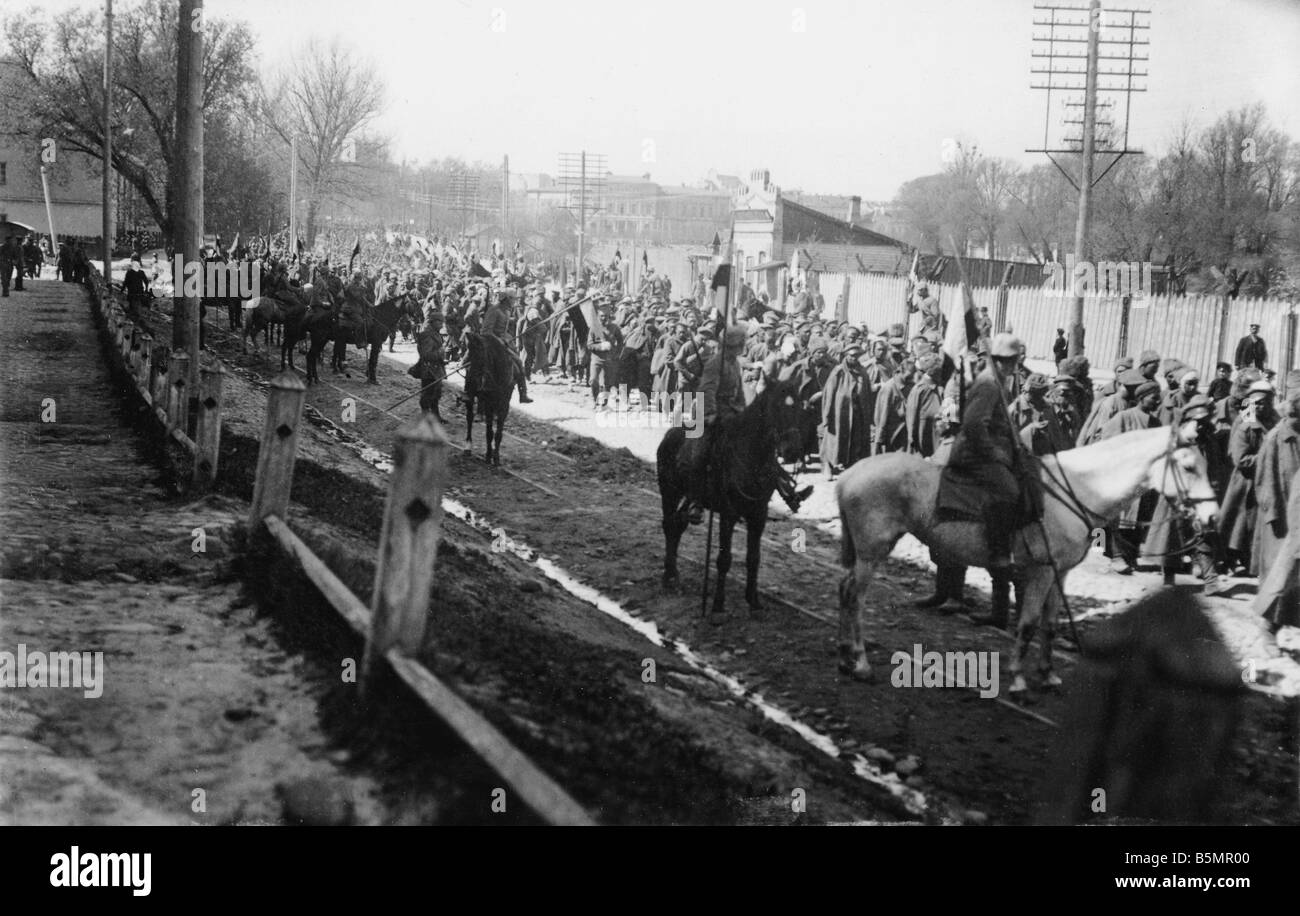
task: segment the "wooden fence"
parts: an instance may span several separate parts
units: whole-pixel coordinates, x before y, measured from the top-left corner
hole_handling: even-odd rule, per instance
[[[365,642],[361,687],[366,690],[378,665],[384,660],[419,699],[449,726],[549,824],[588,825],[595,823],[587,812],[478,713],[416,660],[426,635],[443,514],[440,502],[448,479],[448,442],[440,427],[427,415],[403,428],[398,435],[383,522],[372,599],[368,608],[289,527],[286,520],[306,388],[296,374],[284,371],[271,382],[249,518],[250,533],[263,530]]]
[[[218,360],[200,366],[200,388],[194,400],[189,391],[189,355],[155,344],[151,335],[128,317],[102,276],[92,267],[90,287],[93,305],[102,328],[112,342],[110,354],[117,368],[126,374],[136,395],[153,413],[165,431],[166,436],[192,455],[192,484],[199,489],[211,488],[217,478],[221,435],[222,392],[224,369]],[[197,403],[196,415],[190,416],[191,400]]]
[[[1095,368],[1109,371],[1117,358],[1150,349],[1165,357],[1175,357],[1200,370],[1207,380],[1218,360],[1233,361],[1237,343],[1256,322],[1269,352],[1268,367],[1275,370],[1283,387],[1288,370],[1300,368],[1300,315],[1296,303],[1284,300],[1164,295],[1132,300],[1127,308],[1118,297],[1087,296],[1084,303],[1085,351]],[[995,329],[1014,332],[1025,342],[1028,358],[1050,360],[1057,328],[1067,329],[1073,299],[1043,288],[976,287],[971,293],[976,308],[988,307]],[[920,327],[917,316],[906,313],[907,277],[885,274],[857,273],[848,275],[848,321],[865,325],[875,334],[892,324],[907,321],[909,338]],[[826,301],[823,318],[835,318],[835,300],[844,286],[845,274],[830,272],[819,274],[820,288]],[[930,283],[929,288],[949,316],[961,295],[959,285]]]

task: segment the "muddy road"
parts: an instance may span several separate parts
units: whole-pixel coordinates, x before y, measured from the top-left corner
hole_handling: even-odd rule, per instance
[[[742,537],[727,590],[729,615],[709,624],[699,619],[704,527],[691,528],[681,543],[682,592],[661,588],[663,546],[654,468],[624,448],[618,449],[514,411],[502,446],[503,468],[493,469],[482,462],[482,425],[476,422],[474,451],[455,454],[449,498],[475,513],[474,521],[497,548],[552,564],[695,654],[705,665],[734,679],[853,760],[866,753],[872,773],[896,772],[908,787],[923,794],[931,817],[1024,824],[1043,792],[1051,792],[1046,763],[1066,716],[1075,665],[1068,630],[1058,642],[1058,672],[1065,682],[1061,691],[1033,691],[1021,700],[1006,699],[1008,634],[971,623],[964,615],[944,616],[917,610],[910,604],[930,591],[930,575],[917,564],[891,559],[877,574],[867,632],[869,660],[878,673],[876,683],[856,683],[835,671],[839,539],[825,527],[784,515],[768,522],[760,580],[766,608],[754,614],[744,608]],[[1295,702],[1249,692],[1230,776],[1224,818],[1239,823],[1297,823]],[[400,364],[381,358],[378,385],[365,385],[361,351],[349,349],[350,378],[328,373],[307,394],[313,423],[355,454],[388,454],[400,425],[418,416],[417,398],[391,407],[418,387]],[[926,651],[999,652],[1002,658],[1000,696],[985,698],[974,688],[918,689],[890,685],[891,656],[919,645]],[[618,744],[618,713],[562,678],[548,686],[559,705],[557,719],[589,718],[615,727],[610,743]],[[581,670],[594,662],[608,618],[589,605],[591,632],[572,645],[559,641],[547,648],[548,671],[572,659]],[[209,341],[243,378],[266,381],[279,370],[278,357],[242,353],[233,335],[217,330]],[[494,625],[508,631],[511,614],[545,614],[534,594],[516,592]],[[448,435],[458,445],[464,438],[464,421],[450,385],[442,400]],[[488,580],[468,603],[494,607],[494,584]],[[1078,596],[1071,600],[1077,614],[1104,603]],[[609,660],[621,677],[634,677],[627,661]],[[672,766],[646,777],[669,786]],[[1084,642],[1094,620],[1078,626]],[[768,721],[763,729],[791,731]]]

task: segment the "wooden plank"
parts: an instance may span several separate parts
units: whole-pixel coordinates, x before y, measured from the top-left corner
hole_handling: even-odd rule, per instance
[[[452,728],[523,800],[529,807],[550,824],[592,826],[596,821],[557,784],[509,742],[507,738],[435,676],[416,661],[402,656],[395,649],[384,656],[398,675],[435,714]],[[364,638],[370,630],[370,611],[297,536],[278,515],[265,517],[266,529],[293,559],[335,610],[339,612],[356,633]]]

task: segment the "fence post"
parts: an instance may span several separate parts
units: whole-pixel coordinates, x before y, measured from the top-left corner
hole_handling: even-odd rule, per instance
[[[166,409],[167,400],[166,373],[170,352],[169,348],[164,345],[158,345],[153,351],[150,370],[150,392],[154,407]]]
[[[371,631],[367,643],[363,677],[368,677],[375,660],[393,648],[412,658],[417,654],[424,637],[442,518],[441,501],[448,477],[448,456],[449,444],[441,428],[426,415],[398,432],[372,599]]]
[[[196,486],[206,488],[212,485],[216,478],[221,434],[221,400],[223,369],[220,363],[202,366],[200,372],[200,390],[198,400],[195,440],[196,450],[194,458],[193,481]]]
[[[1300,331],[1300,314],[1296,310],[1295,306],[1291,304],[1284,318],[1285,330],[1284,334],[1285,348],[1283,355],[1283,365],[1280,374],[1281,386],[1281,395],[1284,399],[1289,393],[1289,380],[1291,372],[1297,368],[1296,363],[1297,336]]]
[[[189,367],[189,354],[173,350],[170,356],[168,378],[167,411],[169,424],[183,433],[188,433],[188,394],[186,390]]]
[[[135,380],[140,389],[149,394],[152,401],[152,336],[146,333],[141,333],[139,340],[139,350],[135,370]]]
[[[1229,306],[1230,298],[1225,295],[1219,298],[1220,304],[1220,320],[1218,332],[1218,341],[1216,349],[1216,361],[1224,361],[1225,357],[1225,348],[1227,345],[1227,339],[1229,316]]]
[[[307,387],[295,373],[285,370],[271,382],[267,405],[266,423],[259,451],[252,504],[250,509],[249,528],[254,531],[266,517],[274,515],[284,518],[289,500],[295,460],[299,426]]]
[[[137,326],[133,324],[131,327],[131,334],[126,356],[126,363],[128,372],[134,379],[138,373],[137,369],[140,352],[140,341],[143,336],[143,331]]]

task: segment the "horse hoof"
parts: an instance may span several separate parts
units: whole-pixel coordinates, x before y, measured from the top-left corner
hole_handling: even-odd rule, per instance
[[[762,601],[756,596],[752,598],[747,598],[747,603],[751,612],[761,612],[764,608]]]
[[[848,675],[858,682],[865,683],[874,683],[875,679],[874,671],[864,658],[856,662],[841,661],[838,666],[840,673]]]
[[[1009,693],[1014,694],[1024,693],[1027,689],[1026,681],[1022,675],[1016,675],[1013,679],[1012,684],[1009,689]]]
[[[1053,672],[1049,672],[1043,677],[1042,686],[1046,689],[1056,689],[1062,687],[1063,681]]]

